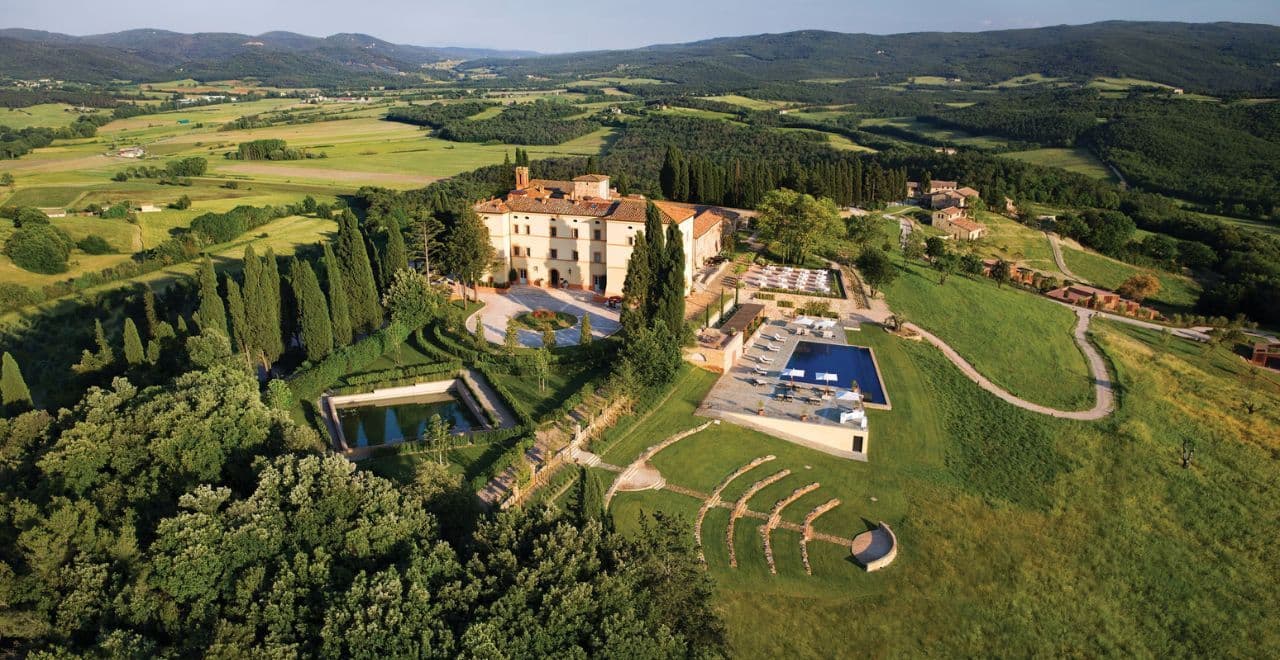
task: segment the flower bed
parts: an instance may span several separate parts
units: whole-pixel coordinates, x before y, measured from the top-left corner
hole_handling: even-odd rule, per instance
[[[538,309],[522,313],[511,318],[517,325],[528,329],[540,332],[548,330],[559,330],[574,327],[577,323],[577,317],[567,313],[543,309]]]

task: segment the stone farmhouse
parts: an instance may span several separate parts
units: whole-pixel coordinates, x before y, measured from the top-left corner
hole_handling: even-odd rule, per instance
[[[644,230],[648,200],[639,195],[619,195],[607,175],[587,174],[568,181],[530,179],[528,167],[515,168],[515,188],[502,197],[481,201],[473,207],[487,227],[496,253],[496,263],[486,279],[497,287],[515,283],[589,290],[603,296],[621,295],[627,266],[638,233]],[[737,215],[722,209],[700,205],[655,201],[665,223],[678,226],[684,241],[686,293],[691,290],[694,271],[721,251],[732,230]]]
[[[934,211],[931,216],[933,226],[943,231],[948,235],[957,240],[977,240],[983,237],[987,231],[987,227],[983,224],[968,218],[963,208],[956,206],[951,206]]]

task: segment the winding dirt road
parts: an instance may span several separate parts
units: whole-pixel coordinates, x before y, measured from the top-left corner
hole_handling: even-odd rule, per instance
[[[1088,281],[1074,274],[1067,266],[1061,249],[1060,240],[1057,234],[1052,232],[1045,232],[1051,248],[1053,256],[1059,271],[1072,281],[1083,284],[1089,284]]]
[[[936,336],[911,323],[904,324],[905,327],[918,333],[927,341],[935,346],[969,378],[984,389],[1012,405],[1034,412],[1059,418],[1086,421],[1093,421],[1108,416],[1114,409],[1114,395],[1113,384],[1109,377],[1104,359],[1094,346],[1088,341],[1087,336],[1091,312],[1083,309],[1075,309],[1078,319],[1074,332],[1074,338],[1086,358],[1095,386],[1095,404],[1091,409],[1079,411],[1065,411],[1037,404],[1018,397],[990,381],[946,343]]]

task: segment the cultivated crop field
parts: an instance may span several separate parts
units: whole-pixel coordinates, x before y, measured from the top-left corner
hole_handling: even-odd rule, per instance
[[[1083,148],[1045,148],[1033,150],[1002,154],[1006,157],[1013,158],[1037,165],[1055,167],[1082,174],[1099,179],[1114,181],[1115,177],[1109,168],[1088,150]]]

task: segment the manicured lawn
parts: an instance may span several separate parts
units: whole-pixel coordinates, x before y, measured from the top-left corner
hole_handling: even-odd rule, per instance
[[[720,101],[740,106],[752,110],[775,110],[779,108],[786,107],[790,103],[779,101],[772,101],[755,99],[735,94],[708,97],[709,100]]]
[[[550,310],[541,309],[522,313],[512,318],[513,322],[522,327],[541,332],[547,330],[558,330],[573,327],[577,322],[577,317],[567,313]]]
[[[1137,273],[1148,272],[1156,276],[1161,284],[1161,291],[1145,302],[1173,312],[1188,312],[1194,307],[1199,297],[1201,288],[1199,284],[1190,278],[1154,269],[1143,269],[1096,253],[1071,249],[1063,246],[1063,258],[1073,273],[1099,286],[1114,290],[1128,278]]]
[[[1108,167],[1088,150],[1083,148],[1045,148],[1026,151],[1007,153],[1002,155],[1033,164],[1060,168],[1068,171],[1075,172],[1099,179],[1114,180],[1114,176]]]
[[[939,286],[937,274],[922,264],[913,264],[904,268],[885,291],[890,308],[903,313],[906,318],[942,338],[985,376],[1016,395],[1033,402],[1065,409],[1086,409],[1093,403],[1092,385],[1084,358],[1071,337],[1076,318],[1072,311],[1039,296],[1007,286],[999,289],[992,280],[953,276]]]
[[[784,519],[802,516],[822,494],[840,497],[842,504],[819,520],[819,529],[845,535],[881,519],[893,526],[901,544],[897,562],[879,573],[866,574],[849,562],[847,549],[818,541],[809,544],[815,575],[804,575],[794,532],[773,532],[777,576],[767,572],[755,519],[739,519],[734,540],[740,567],[728,568],[725,540],[728,511],[711,510],[702,532],[709,569],[717,582],[717,603],[727,622],[734,657],[853,657],[870,649],[887,656],[955,656],[1032,655],[1049,648],[1066,655],[1219,655],[1244,645],[1270,656],[1280,647],[1272,616],[1280,601],[1280,582],[1270,530],[1256,523],[1280,516],[1280,500],[1270,455],[1280,450],[1280,384],[1268,379],[1249,387],[1243,364],[1220,349],[1206,356],[1198,346],[1177,340],[1163,347],[1158,334],[1100,323],[1097,340],[1115,365],[1125,393],[1115,418],[1090,424],[1052,419],[1010,407],[969,383],[935,349],[867,328],[852,339],[875,349],[894,401],[893,411],[871,411],[870,463],[843,461],[730,425],[715,427],[673,445],[653,460],[668,482],[708,490],[737,466],[768,452],[779,457],[734,482],[738,493],[759,478],[788,467],[794,473],[750,502],[760,511],[793,487],[816,480],[823,486],[785,511]],[[641,511],[663,510],[683,515],[691,524],[700,502],[673,492],[619,493],[610,509],[621,530],[633,530]],[[652,417],[633,432],[655,443],[674,426],[668,415]],[[1178,456],[1183,438],[1198,443],[1193,469],[1180,470]],[[1237,402],[1251,391],[1272,407],[1250,415]],[[699,388],[683,382],[677,392]]]

